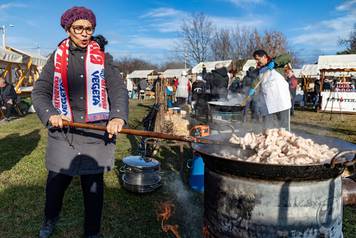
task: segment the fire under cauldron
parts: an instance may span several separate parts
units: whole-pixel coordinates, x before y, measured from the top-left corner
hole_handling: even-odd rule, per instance
[[[343,212],[341,174],[344,170],[346,161],[342,155],[348,153],[348,151],[333,159],[331,164],[317,164],[301,166],[263,164],[229,159],[215,154],[224,150],[229,151],[234,151],[241,156],[249,156],[252,151],[239,149],[229,145],[212,145],[194,144],[193,149],[201,154],[204,160],[205,166],[204,220],[210,237],[226,238],[239,237],[247,238],[256,237],[270,238],[281,237],[321,237],[342,238],[342,210]],[[228,140],[232,134],[213,135],[205,138],[213,140]],[[355,158],[350,163],[355,162]]]

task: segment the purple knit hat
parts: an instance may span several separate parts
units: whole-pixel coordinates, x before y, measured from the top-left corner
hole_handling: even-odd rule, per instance
[[[74,21],[82,19],[84,20],[88,20],[92,25],[95,29],[96,25],[96,18],[94,14],[91,10],[84,7],[73,7],[65,11],[61,17],[61,26],[66,30],[68,30]]]

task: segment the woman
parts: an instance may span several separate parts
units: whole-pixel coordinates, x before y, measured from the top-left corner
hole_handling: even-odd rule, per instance
[[[39,237],[44,238],[51,235],[58,220],[64,194],[74,176],[80,176],[82,189],[84,197],[85,217],[84,231],[85,237],[100,237],[100,226],[103,203],[103,173],[112,169],[114,163],[115,137],[127,121],[128,115],[128,95],[127,90],[118,70],[113,65],[112,58],[108,53],[104,53],[104,47],[107,42],[103,37],[92,38],[96,25],[96,18],[92,11],[83,7],[73,7],[65,12],[61,18],[61,25],[69,37],[59,43],[58,47],[48,61],[34,87],[32,94],[32,101],[38,115],[43,124],[49,127],[46,154],[46,166],[48,170],[48,175],[46,187],[46,199],[44,213],[44,221],[40,230]],[[63,127],[63,120],[75,122],[85,122],[106,125],[107,133],[86,129],[71,129]]]
[[[187,102],[187,101],[191,87],[190,81],[189,81],[187,72],[186,71],[182,71],[181,76],[181,78],[179,79],[175,97],[176,97],[177,102],[176,105],[180,107],[186,104]]]
[[[290,115],[289,111],[291,107],[291,100],[289,90],[289,86],[284,77],[275,70],[274,71],[275,63],[268,55],[264,50],[257,50],[252,54],[256,61],[257,65],[259,69],[259,80],[261,83],[261,89],[256,102],[258,105],[258,109],[262,116],[264,123],[264,128],[285,128],[286,130],[290,130]],[[256,86],[252,88],[251,87],[249,95],[253,96]]]

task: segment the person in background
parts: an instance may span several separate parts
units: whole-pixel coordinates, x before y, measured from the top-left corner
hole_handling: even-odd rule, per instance
[[[12,84],[7,83],[5,79],[1,78],[0,79],[0,103],[1,111],[4,111],[4,117],[6,117],[2,120],[9,120],[9,119],[12,114],[13,113],[15,104],[17,99],[17,95]]]
[[[268,55],[264,50],[256,50],[253,54],[253,56],[257,62],[257,66],[259,70],[259,79],[258,79],[261,83],[260,85],[261,89],[259,93],[258,101],[260,113],[261,113],[265,128],[285,128],[286,130],[290,130],[290,117],[291,99],[290,97],[289,86],[284,77],[280,74],[274,69],[275,65],[274,61]],[[250,89],[249,95],[254,95],[255,91],[256,85]]]
[[[240,93],[240,92],[242,88],[242,83],[239,77],[235,77],[237,78],[234,78],[229,86],[229,94],[232,95],[239,93]]]
[[[133,89],[134,86],[132,80],[128,78],[126,80],[126,84],[128,92],[129,98],[132,99],[133,97],[134,92]],[[122,75],[121,75],[122,77],[124,76]]]
[[[215,67],[215,70],[212,70],[212,77],[209,81],[210,87],[211,99],[214,100],[227,99],[228,91],[228,85],[229,81],[228,72],[226,68],[223,64],[219,63],[217,63]]]
[[[251,66],[246,73],[242,81],[242,86],[243,94],[246,96],[248,96],[251,89],[255,88],[254,87],[253,85],[255,84],[258,76],[258,70]],[[251,110],[252,118],[255,119],[259,116],[256,115],[257,110],[254,107],[256,106],[254,101],[254,97],[252,96],[246,103],[245,107],[243,111],[243,121],[247,121],[247,116],[249,108]]]
[[[313,110],[317,111],[319,107],[320,91],[320,80],[316,79],[318,80],[315,80],[314,85],[314,89],[313,106]]]
[[[181,76],[179,79],[177,88],[176,93],[176,101],[177,99],[176,105],[179,107],[187,103],[187,100],[189,95],[189,91],[191,88],[191,84],[189,78],[188,80],[188,75],[186,71],[182,71]]]
[[[128,96],[127,89],[118,69],[114,65],[112,56],[105,52],[106,39],[102,36],[93,37],[96,24],[96,17],[92,11],[84,7],[73,7],[64,12],[61,18],[61,24],[66,34],[66,38],[60,42],[57,48],[48,60],[34,86],[32,93],[32,101],[37,114],[41,121],[48,129],[48,138],[45,162],[48,172],[43,223],[39,232],[39,238],[47,238],[51,236],[59,219],[64,195],[74,176],[80,176],[84,206],[84,237],[89,238],[97,238],[102,237],[100,233],[104,194],[104,173],[113,169],[115,159],[116,137],[128,120]],[[106,132],[90,129],[64,128],[63,121],[78,122],[106,126]]]
[[[298,81],[294,74],[292,70],[288,68],[285,72],[287,79],[288,85],[289,83],[289,87],[291,98],[291,109],[290,111],[292,117],[294,114],[294,106],[295,102],[296,94],[298,83]]]
[[[167,102],[167,108],[172,108],[173,106],[173,96],[174,92],[172,84],[173,86],[173,84],[171,80],[168,80],[166,84],[165,91]]]
[[[141,79],[138,84],[138,94],[139,98],[138,99],[143,101],[144,99],[146,90],[148,86],[147,79]]]
[[[206,67],[203,63],[202,68],[202,75],[201,75],[203,79],[204,81],[205,79],[205,75],[206,77],[207,71]]]

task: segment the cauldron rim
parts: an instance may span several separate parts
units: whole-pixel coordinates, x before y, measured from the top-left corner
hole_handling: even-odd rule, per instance
[[[293,181],[316,180],[323,180],[338,177],[345,170],[344,166],[339,164],[333,167],[327,163],[300,165],[285,165],[251,162],[242,160],[225,158],[221,155],[213,155],[214,152],[210,153],[205,150],[220,146],[222,145],[207,145],[196,143],[192,145],[193,150],[199,153],[202,157],[206,166],[211,170],[220,173],[224,173],[233,176],[252,177],[250,178],[273,180]],[[230,137],[232,133],[224,133],[218,135],[208,136],[203,138],[212,140],[216,139],[217,136]],[[223,145],[223,147],[229,147],[229,145]]]

